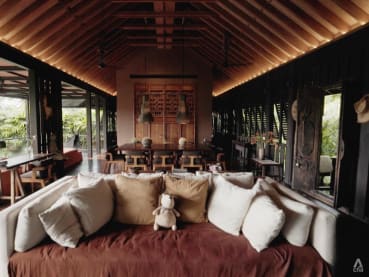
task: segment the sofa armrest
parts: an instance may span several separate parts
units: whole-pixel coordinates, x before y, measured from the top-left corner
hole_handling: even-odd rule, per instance
[[[0,212],[0,277],[4,277],[8,276],[8,270],[7,272],[9,258],[14,251],[14,243],[16,227],[18,215],[21,209],[26,205],[35,199],[48,192],[51,191],[59,192],[60,194],[68,188],[71,182],[66,182],[76,177],[70,176],[66,176],[39,190],[26,197],[5,209]]]

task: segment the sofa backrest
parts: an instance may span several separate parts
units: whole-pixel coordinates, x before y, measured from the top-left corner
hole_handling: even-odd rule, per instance
[[[0,212],[0,277],[8,277],[8,270],[7,272],[9,258],[14,251],[14,243],[16,227],[18,215],[21,209],[26,205],[35,199],[48,192],[52,191],[56,194],[60,195],[70,187],[71,183],[66,181],[76,177],[66,176],[43,188],[17,202],[13,205],[1,211]]]

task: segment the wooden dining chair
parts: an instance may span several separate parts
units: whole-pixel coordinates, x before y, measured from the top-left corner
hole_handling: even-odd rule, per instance
[[[125,169],[125,155],[118,148],[114,148],[107,152],[105,154],[105,160],[103,172],[107,174],[111,173],[115,173],[117,171],[124,171]]]
[[[34,185],[39,184],[41,188],[45,187],[46,184],[53,181],[54,180],[53,171],[53,163],[54,163],[53,159],[44,159],[46,160],[38,161],[34,162],[29,165],[32,167],[31,170],[21,174],[20,177],[22,184],[31,184],[31,192],[33,192],[35,188]]]
[[[183,151],[183,152],[180,158],[180,164],[182,169],[191,169],[189,168],[200,170],[200,171],[203,170],[203,159],[202,155],[200,151]]]
[[[132,170],[136,171],[141,170],[148,171],[148,158],[145,152],[146,151],[123,151],[123,154],[125,154],[125,161],[126,159],[125,166],[125,170],[127,171]]]
[[[174,168],[175,164],[175,159],[174,155],[172,151],[154,151],[153,156],[152,163],[152,167],[153,171],[165,169],[163,170],[169,170],[172,172]]]

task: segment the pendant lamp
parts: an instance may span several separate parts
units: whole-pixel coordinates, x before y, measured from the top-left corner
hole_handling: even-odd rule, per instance
[[[178,105],[178,110],[176,116],[176,122],[179,124],[186,124],[190,123],[190,117],[186,104],[186,95],[182,94],[181,93]]]
[[[150,110],[149,100],[149,96],[148,95],[144,95],[142,98],[141,110],[139,115],[137,119],[139,123],[149,123],[153,122],[153,118],[152,114]]]

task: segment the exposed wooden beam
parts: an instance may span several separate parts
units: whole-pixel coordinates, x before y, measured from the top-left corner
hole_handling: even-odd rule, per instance
[[[302,40],[306,41],[310,46],[316,46],[319,42],[312,34],[308,32],[285,14],[273,6],[269,1],[265,0],[250,0],[249,3],[258,9],[263,11],[267,16],[275,20],[280,23],[283,27],[285,29],[297,36]]]
[[[362,23],[367,23],[369,20],[369,15],[363,10],[350,1],[333,1],[333,3],[337,5],[341,8],[347,12],[353,17],[360,21]]]
[[[23,68],[18,66],[0,66],[0,71],[24,71],[27,70]]]
[[[152,1],[146,0],[112,0],[112,3],[141,3],[154,2],[152,3],[159,2],[178,2],[195,3],[215,3],[220,0],[194,0],[184,1],[178,0],[180,1],[174,0],[176,1],[168,0],[150,0]]]
[[[239,6],[233,6],[232,4],[224,2],[220,2],[220,6],[226,11],[233,17],[237,19],[242,24],[243,24],[247,33],[250,33],[250,36],[254,37],[262,42],[269,42],[271,47],[274,47],[274,51],[280,51],[278,55],[282,57],[284,56],[287,57],[291,55],[297,55],[297,50],[293,47],[285,42],[285,41],[281,39],[271,31],[260,24],[253,18],[244,13],[240,10]]]
[[[164,11],[160,12],[144,11],[126,11],[124,12],[120,12],[114,15],[115,16],[121,18],[149,18],[164,17],[168,17],[181,18],[186,17],[197,18],[214,16],[214,14],[206,11],[176,11],[172,12]]]
[[[162,38],[163,40],[169,37],[166,35],[130,35],[126,37],[129,40],[154,40],[158,38]],[[184,35],[182,36],[178,35],[174,35],[170,37],[174,40],[194,40],[201,39],[202,37],[198,35]]]
[[[313,18],[309,15],[303,10],[290,1],[284,0],[280,0],[276,1],[273,1],[271,4],[276,6],[287,14],[287,15],[300,24],[303,23],[306,27],[308,29],[316,35],[323,38],[324,39],[333,39],[333,34],[324,26],[319,22]]]
[[[156,47],[156,46],[160,48],[174,47],[199,47],[199,44],[197,43],[191,43],[187,42],[183,43],[178,43],[174,42],[168,43],[164,42],[162,43],[152,42],[154,43],[146,42],[128,42],[127,45],[134,47]]]
[[[133,30],[137,31],[144,30],[154,30],[158,28],[163,28],[165,29],[170,28],[174,30],[205,30],[207,27],[204,25],[197,24],[189,25],[183,25],[185,26],[179,25],[168,25],[164,24],[160,25],[137,25],[139,24],[133,25],[127,25],[129,24],[121,26],[121,29],[126,30]]]
[[[0,76],[0,80],[13,80],[11,81],[18,80],[25,80],[25,78],[20,76]]]
[[[238,0],[230,0],[230,2],[251,18],[254,18],[256,22],[257,22],[278,36],[293,47],[300,50],[308,49],[308,44],[302,39],[291,32],[290,32],[276,20],[266,15],[264,10],[261,8],[256,8],[246,1],[241,4]]]

